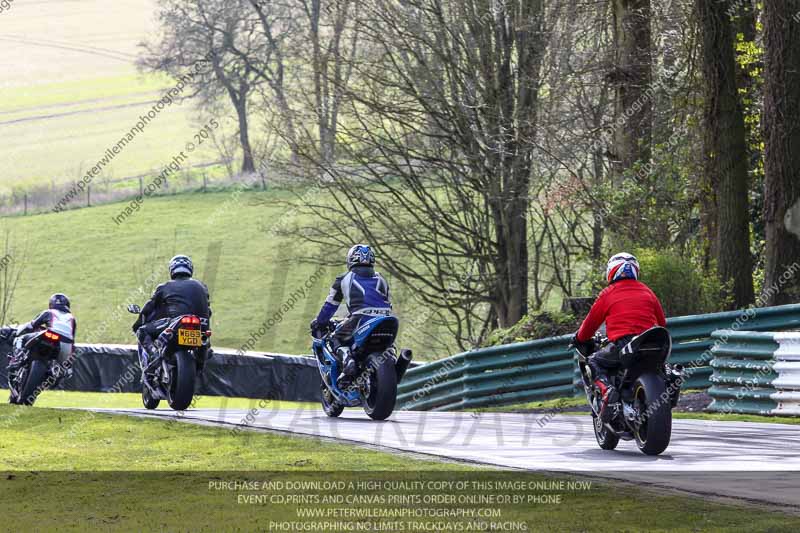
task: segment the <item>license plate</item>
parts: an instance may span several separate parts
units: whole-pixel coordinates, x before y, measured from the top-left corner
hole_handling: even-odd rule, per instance
[[[178,329],[178,345],[184,346],[197,347],[202,346],[202,339],[200,330],[196,330]]]

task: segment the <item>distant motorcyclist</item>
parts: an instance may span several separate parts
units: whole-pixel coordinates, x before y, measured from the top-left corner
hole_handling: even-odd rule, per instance
[[[169,323],[170,319],[189,314],[194,315],[202,319],[210,319],[212,312],[210,306],[210,298],[208,289],[205,284],[192,278],[194,270],[193,264],[190,258],[184,255],[177,255],[170,260],[168,268],[171,280],[158,286],[151,298],[144,306],[132,328],[140,342],[147,360],[143,366],[143,370],[156,354],[157,348],[154,343]]]
[[[375,256],[371,248],[364,244],[356,244],[348,251],[346,260],[348,272],[336,278],[330,292],[317,317],[311,324],[312,335],[319,336],[321,332],[330,328],[330,321],[343,301],[347,306],[349,316],[341,325],[332,339],[333,348],[343,361],[343,375],[350,379],[356,374],[357,364],[351,353],[350,347],[353,333],[358,327],[363,319],[381,315],[392,315],[389,286],[386,280],[374,270]]]
[[[13,342],[14,349],[9,356],[8,373],[15,372],[24,362],[26,355],[23,348],[34,334],[46,329],[60,335],[60,350],[58,362],[67,375],[71,374],[71,364],[65,365],[72,355],[74,350],[74,343],[76,336],[76,321],[70,310],[70,300],[65,294],[57,293],[50,297],[48,309],[43,311],[34,319],[16,330],[16,337]]]
[[[609,284],[600,294],[579,329],[575,337],[575,344],[589,352],[594,351],[592,337],[604,321],[606,325],[606,335],[611,342],[606,346],[592,355],[588,362],[597,386],[603,396],[603,405],[601,411],[601,419],[606,423],[614,419],[619,408],[619,394],[609,379],[609,372],[620,368],[620,349],[635,336],[655,326],[666,326],[666,320],[662,306],[658,298],[648,286],[638,280],[640,273],[640,266],[635,256],[627,253],[620,253],[615,255],[607,262],[606,279]]]

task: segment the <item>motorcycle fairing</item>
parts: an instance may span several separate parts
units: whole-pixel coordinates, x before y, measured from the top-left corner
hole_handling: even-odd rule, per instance
[[[370,351],[382,351],[389,348],[395,341],[399,327],[399,320],[393,316],[378,316],[368,320],[362,324],[354,331],[353,336],[352,350],[356,351],[365,346],[369,345]]]
[[[334,394],[338,402],[348,407],[355,407],[361,405],[361,398],[358,390],[343,391],[338,387],[338,380],[340,372],[340,364],[338,360],[332,353],[325,339],[315,339],[313,342],[313,349],[320,363],[319,367],[322,379]]]
[[[620,361],[623,368],[630,369],[640,363],[646,362],[648,366],[658,367],[664,364],[671,353],[672,345],[672,341],[668,331],[664,328],[659,326],[655,326],[638,335],[621,348],[620,353]]]

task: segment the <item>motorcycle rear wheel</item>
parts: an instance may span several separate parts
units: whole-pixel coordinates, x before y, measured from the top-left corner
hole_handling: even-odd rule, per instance
[[[639,413],[641,418],[634,431],[634,437],[640,450],[647,455],[658,455],[666,449],[670,441],[672,416],[671,405],[669,401],[664,401],[660,399],[666,388],[664,381],[658,376],[654,374],[644,374],[636,380],[634,387],[634,404]]]
[[[333,418],[340,416],[344,410],[344,406],[336,402],[333,398],[332,394],[323,383],[321,386],[321,403],[324,411],[327,416]]]
[[[171,408],[176,411],[182,411],[186,409],[191,405],[195,388],[196,366],[195,361],[191,354],[185,351],[179,351],[175,353],[176,364],[174,374],[171,378],[168,402]]]
[[[45,380],[48,370],[48,366],[46,362],[39,360],[33,360],[28,371],[24,386],[21,389],[16,403],[20,405],[25,405],[32,406],[41,392],[40,386]]]
[[[367,362],[368,386],[366,387],[368,394],[364,395],[364,410],[368,416],[374,420],[384,420],[392,414],[396,403],[397,391],[397,377],[394,358],[379,354],[371,354]]]

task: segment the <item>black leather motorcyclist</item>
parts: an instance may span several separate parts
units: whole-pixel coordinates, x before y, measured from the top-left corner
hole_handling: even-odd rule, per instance
[[[190,257],[179,255],[172,258],[169,264],[169,271],[171,280],[158,286],[151,298],[144,306],[132,329],[137,336],[149,360],[156,354],[156,348],[153,343],[169,323],[170,319],[187,314],[192,314],[200,318],[210,319],[212,312],[210,306],[210,298],[207,286],[198,280],[192,278],[193,272],[193,265]]]

